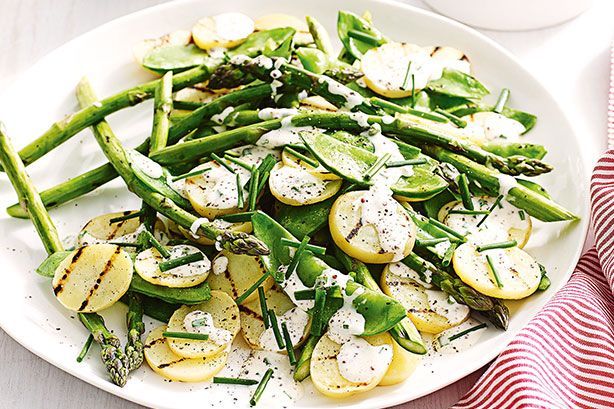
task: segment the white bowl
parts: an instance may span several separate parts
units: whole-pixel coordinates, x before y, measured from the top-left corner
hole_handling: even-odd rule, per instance
[[[592,0],[424,0],[427,4],[440,13],[472,26],[488,29],[510,31],[528,30],[546,27],[558,24],[573,18],[587,9],[592,4]]]

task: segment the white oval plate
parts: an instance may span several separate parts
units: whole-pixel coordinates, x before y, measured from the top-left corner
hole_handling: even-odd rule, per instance
[[[582,217],[580,222],[539,226],[527,249],[548,268],[552,284],[550,289],[512,307],[512,319],[507,333],[491,329],[481,339],[479,345],[464,352],[427,362],[404,384],[376,389],[348,400],[334,401],[313,392],[307,381],[306,394],[296,405],[300,407],[324,407],[365,408],[386,407],[414,399],[439,389],[478,369],[496,356],[513,337],[567,280],[579,256],[588,223],[588,168],[581,143],[556,101],[507,51],[474,30],[431,13],[399,3],[386,1],[354,0],[344,6],[328,0],[281,2],[273,0],[232,0],[219,2],[189,0],[169,3],[138,12],[104,25],[64,45],[41,60],[13,83],[0,99],[0,115],[19,148],[39,135],[54,121],[75,110],[74,88],[82,75],[88,75],[102,97],[152,78],[132,61],[132,45],[145,38],[158,36],[172,30],[189,28],[201,16],[227,11],[241,11],[254,17],[273,12],[316,16],[334,36],[337,9],[346,7],[359,14],[368,9],[373,13],[376,25],[392,38],[421,44],[450,45],[465,51],[473,61],[476,75],[496,94],[503,86],[512,89],[511,105],[539,115],[538,126],[527,136],[531,140],[546,145],[550,151],[546,159],[555,166],[555,171],[539,179],[558,201]],[[228,388],[198,384],[167,383],[143,365],[122,390],[108,382],[96,349],[79,365],[75,360],[87,334],[73,314],[62,308],[54,299],[49,281],[36,275],[34,269],[46,255],[30,223],[9,218],[3,213],[0,219],[0,253],[2,261],[0,272],[0,325],[9,335],[40,357],[87,382],[122,397],[144,405],[165,408],[187,407],[197,403],[199,407],[247,406],[247,395],[234,402],[228,395]],[[41,190],[101,163],[104,158],[87,130],[27,169]],[[86,221],[97,214],[138,207],[140,202],[125,190],[118,180],[103,189],[51,212],[62,236],[75,234]],[[110,122],[119,136],[133,146],[149,134],[152,106],[151,102],[111,115]],[[116,306],[104,314],[110,327],[124,338],[124,306]],[[3,175],[0,179],[0,203],[3,207],[12,203],[16,197]]]

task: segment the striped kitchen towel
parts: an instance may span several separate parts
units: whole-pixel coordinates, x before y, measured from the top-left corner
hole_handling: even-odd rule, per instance
[[[614,408],[614,131],[614,46],[608,110],[608,138],[609,150],[598,162],[594,170],[591,182],[591,199],[592,221],[596,239],[595,246],[582,256],[571,279],[524,329],[513,340],[467,394],[455,405],[454,409],[571,408]]]

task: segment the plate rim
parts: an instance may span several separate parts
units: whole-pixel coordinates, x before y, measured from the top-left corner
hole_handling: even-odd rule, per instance
[[[580,142],[578,127],[570,121],[570,108],[555,98],[549,88],[543,85],[535,75],[524,66],[520,59],[494,40],[474,28],[443,15],[437,14],[434,10],[421,8],[411,4],[404,3],[400,0],[366,0],[375,6],[386,5],[404,9],[416,14],[426,16],[442,24],[448,25],[467,32],[516,63],[515,70],[521,70],[523,74],[536,82],[541,90],[552,98],[552,102],[563,114],[563,120],[572,133],[573,139]],[[10,325],[10,319],[6,319],[4,315],[0,315],[0,327],[17,343],[40,358],[74,377],[100,389],[126,400],[145,406],[150,408],[151,402],[138,396],[131,395],[101,376],[87,373],[79,373],[70,368],[65,359],[60,359],[38,347],[42,343],[28,342],[28,337],[20,337],[18,328]],[[75,43],[83,41],[101,31],[149,13],[156,13],[167,8],[181,7],[185,4],[194,2],[196,0],[175,0],[145,8],[126,14],[95,27],[75,37],[46,53],[21,73],[11,77],[11,83],[5,87],[0,94],[0,100],[15,87],[17,83],[53,55],[71,47]],[[387,398],[384,403],[376,404],[364,401],[354,402],[348,407],[359,409],[381,408],[406,403],[436,392],[476,371],[496,358],[507,346],[509,342],[502,343],[465,367],[469,368],[464,374],[450,377],[444,383],[427,389],[420,396],[407,400],[401,396],[397,398]],[[579,215],[580,230],[579,235],[581,239],[571,259],[576,261],[564,272],[560,285],[550,289],[551,295],[546,302],[547,304],[570,278],[581,255],[590,225],[590,207],[588,195],[580,199],[583,213]],[[582,177],[589,181],[592,168],[588,150],[584,148],[579,150],[583,173]],[[512,339],[524,326],[512,334]],[[161,406],[166,408],[171,406]]]

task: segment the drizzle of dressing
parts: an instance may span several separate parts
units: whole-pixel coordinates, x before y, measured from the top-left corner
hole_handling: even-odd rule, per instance
[[[212,271],[215,275],[219,275],[224,273],[227,269],[229,261],[227,257],[220,255],[213,260],[212,265]]]
[[[343,104],[343,108],[347,110],[351,110],[357,106],[361,105],[364,101],[363,97],[358,93],[354,91],[342,84],[332,79],[325,77],[320,77],[318,80],[319,83],[326,83],[328,92],[334,95],[339,95],[345,99],[345,103]]]
[[[274,190],[284,197],[302,204],[308,203],[311,200],[321,195],[326,191],[327,187],[330,182],[321,179],[303,169],[289,166],[282,166],[272,170],[269,180],[269,183]]]
[[[424,291],[427,296],[430,310],[437,314],[447,318],[451,322],[460,322],[468,315],[469,309],[466,305],[458,303],[451,297],[443,291],[435,290],[427,290]]]
[[[285,313],[277,318],[280,330],[282,323],[285,323],[289,333],[292,345],[297,345],[304,335],[309,319],[309,315],[300,308],[296,307],[289,310]],[[276,352],[280,352],[285,350],[285,348],[279,349],[274,335],[273,327],[269,327],[263,331],[259,338],[259,345],[265,350]]]
[[[223,328],[216,327],[211,314],[200,310],[189,312],[184,318],[183,324],[187,332],[191,333],[206,334],[208,335],[211,341],[218,345],[224,345],[228,344],[232,341],[233,337],[231,332]],[[195,321],[204,322],[203,325],[194,326]]]
[[[424,281],[420,274],[413,269],[409,267],[401,262],[396,262],[388,264],[389,271],[396,276],[403,278],[411,279],[412,280],[426,288],[432,288],[431,279],[431,272],[427,269],[424,274]]]
[[[500,174],[497,178],[498,178],[499,186],[499,195],[507,196],[512,189],[518,186],[518,184],[515,178],[509,175],[504,174]]]
[[[292,108],[264,108],[259,111],[258,114],[259,119],[263,120],[281,119],[289,116],[293,116],[297,114],[299,110]]]
[[[152,160],[141,154],[135,151],[129,151],[129,159],[132,167],[135,168],[147,176],[153,179],[158,179],[162,177],[164,173],[162,166]]]
[[[138,264],[138,269],[148,276],[163,275],[171,275],[177,277],[190,277],[200,275],[210,270],[212,264],[207,257],[203,254],[203,259],[179,266],[165,272],[159,272],[159,263],[164,259],[155,248],[149,248],[137,254],[134,265]],[[203,253],[197,248],[190,245],[179,245],[166,248],[170,254],[169,260],[189,255],[195,253]]]
[[[272,149],[280,148],[289,144],[302,144],[302,140],[300,137],[300,132],[305,131],[315,131],[320,129],[306,126],[304,127],[298,127],[284,126],[283,121],[289,118],[291,119],[291,116],[287,116],[282,121],[282,127],[268,132],[261,136],[256,143],[256,145]]]
[[[190,232],[194,238],[198,239],[199,237],[197,234],[199,228],[204,224],[209,224],[210,222],[209,218],[204,217],[200,217],[195,220],[190,227]]]
[[[467,115],[461,118],[468,123],[468,127],[476,127],[483,130],[484,137],[488,140],[494,140],[500,138],[513,141],[518,140],[519,138],[526,130],[523,124],[515,120],[494,112],[478,112],[473,114]]]
[[[360,383],[367,383],[375,378],[380,377],[386,372],[392,360],[393,353],[391,345],[385,345],[373,346],[363,339],[358,337],[353,337],[347,342],[342,344],[339,352],[336,358],[340,374],[346,379],[351,382]]]
[[[281,285],[282,288],[286,294],[293,302],[296,306],[304,311],[307,311],[314,307],[314,300],[296,300],[294,293],[299,291],[308,290],[312,288],[304,285],[304,284],[298,275],[296,268],[290,276],[285,279]],[[285,274],[287,270],[287,266],[280,266],[279,270]]]
[[[211,116],[211,120],[215,123],[220,125],[224,124],[224,122],[228,116],[229,115],[234,111],[234,107],[230,106],[227,106],[221,113],[217,114]]]

